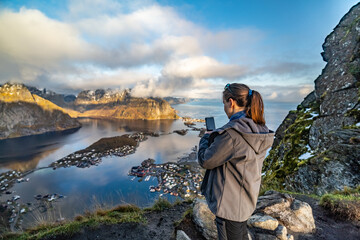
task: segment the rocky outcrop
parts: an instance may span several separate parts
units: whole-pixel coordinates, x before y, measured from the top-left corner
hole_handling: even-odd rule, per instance
[[[259,197],[255,212],[247,221],[248,229],[251,239],[275,239],[286,240],[293,239],[292,235],[288,234],[288,230],[294,233],[306,234],[315,232],[316,229],[315,222],[310,205],[294,198],[288,194],[284,194],[274,191],[267,191],[264,195]],[[215,217],[208,208],[205,201],[197,199],[194,206],[194,221],[206,239],[217,239],[217,230],[214,221]]]
[[[23,85],[33,94],[35,94],[53,103],[62,108],[71,108],[74,104],[75,99],[76,101],[76,96],[71,94],[70,95],[62,94],[57,93],[52,91],[45,88],[43,89],[39,89],[35,87],[26,85]]]
[[[72,118],[59,107],[51,102],[36,95],[31,93],[23,84],[13,84],[7,83],[0,87],[0,139],[11,138],[46,133],[44,132],[60,131],[77,128],[78,128],[82,125],[77,120]]]
[[[277,130],[274,143],[268,157],[264,160],[264,175],[263,183],[271,187],[288,189],[306,193],[315,193],[320,195],[335,190],[342,190],[345,186],[354,187],[360,184],[360,55],[360,3],[352,8],[341,20],[332,33],[327,37],[323,46],[324,51],[322,55],[327,64],[320,75],[315,81],[315,90],[306,97],[296,110],[290,112]]]
[[[315,223],[314,219],[310,205],[305,202],[300,201],[292,197],[288,194],[282,194],[278,192],[274,191],[268,191],[263,195],[258,198],[257,206],[255,211],[256,215],[266,216],[270,216],[278,220],[285,227],[293,232],[310,233],[315,230]],[[279,226],[272,223],[272,229],[267,230],[274,230]]]

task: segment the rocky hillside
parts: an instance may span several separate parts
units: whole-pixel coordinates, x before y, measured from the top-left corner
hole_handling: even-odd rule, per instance
[[[46,132],[67,130],[68,129],[78,128],[82,125],[77,120],[72,118],[59,107],[53,103],[36,95],[31,93],[24,84],[11,84],[7,83],[0,87],[0,139],[11,138],[45,133]]]
[[[62,108],[68,108],[72,106],[76,98],[76,96],[71,94],[72,95],[59,94],[45,88],[40,90],[35,87],[25,85],[30,92],[50,101],[51,102]]]
[[[58,94],[48,90],[42,90],[32,87],[28,87],[30,91],[50,101],[63,108],[70,116],[75,118],[80,117],[103,118],[130,119],[145,119],[149,120],[162,119],[177,119],[178,117],[175,111],[166,100],[159,98],[136,98],[131,96],[131,90],[127,89],[123,90],[104,89],[90,90],[85,90],[80,92],[77,97],[73,95]]]
[[[353,7],[341,20],[332,33],[328,35],[323,45],[322,57],[327,63],[321,74],[315,81],[315,88],[294,111],[290,111],[286,118],[276,132],[275,140],[269,155],[264,162],[264,186],[288,189],[308,193],[322,194],[330,191],[343,189],[345,186],[354,187],[360,184],[360,45],[360,3]]]
[[[73,117],[111,118],[124,119],[145,119],[149,120],[164,119],[177,119],[178,117],[175,111],[166,100],[159,98],[135,98],[130,95],[130,90],[115,90],[107,89],[109,90],[98,89],[95,91],[87,90],[79,93],[75,101],[71,104],[66,109],[76,110],[78,112],[73,112],[69,111],[69,114]]]

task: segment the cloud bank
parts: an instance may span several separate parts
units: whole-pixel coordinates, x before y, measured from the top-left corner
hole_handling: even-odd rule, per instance
[[[192,22],[179,14],[174,8],[163,6],[148,0],[145,5],[140,1],[126,2],[87,0],[89,1],[69,1],[68,11],[59,19],[51,18],[39,10],[22,7],[17,11],[3,8],[0,12],[0,74],[0,84],[9,81],[22,82],[40,87],[45,87],[59,91],[66,89],[131,88],[134,96],[165,96],[212,97],[211,93],[222,87],[228,82],[242,82],[249,84],[260,79],[260,84],[269,86],[263,90],[267,93],[268,89],[272,88],[271,94],[267,98],[275,100],[284,100],[288,98],[279,89],[286,75],[287,80],[310,76],[318,66],[306,63],[262,58],[261,47],[266,36],[265,32],[255,28],[212,30]],[[295,91],[301,92],[304,86],[293,84]]]

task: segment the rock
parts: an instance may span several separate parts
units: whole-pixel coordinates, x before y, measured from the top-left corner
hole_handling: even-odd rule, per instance
[[[357,144],[343,144],[333,145],[321,155],[315,157],[307,164],[299,168],[296,174],[289,175],[285,178],[285,182],[288,189],[308,193],[314,193],[321,195],[334,190],[343,190],[345,186],[356,187],[360,181],[360,177],[359,173],[360,169],[359,161],[360,149]]]
[[[191,240],[184,231],[180,230],[177,230],[176,239],[177,240]]]
[[[322,194],[336,190],[342,190],[344,186],[354,188],[360,184],[360,151],[358,138],[360,131],[360,22],[360,3],[358,3],[342,18],[332,33],[327,36],[323,45],[324,52],[322,53],[323,59],[327,63],[321,74],[315,81],[315,90],[306,97],[296,110],[291,110],[276,132],[274,143],[270,152],[264,162],[265,175],[262,182],[269,186],[276,188],[284,186],[286,190],[308,193]]]
[[[258,197],[258,199],[256,207],[257,210],[263,209],[268,206],[271,206],[277,204],[285,203],[287,199],[293,200],[292,199],[292,197],[290,195],[286,194],[282,194],[278,192],[270,190],[271,191],[264,192],[266,193],[262,196]]]
[[[315,223],[310,205],[304,202],[291,198],[288,194],[286,195],[273,191],[272,194],[268,195],[263,198],[259,197],[258,205],[262,207],[256,207],[256,213],[261,213],[266,214],[276,219],[283,224],[292,231],[296,232],[309,233],[315,231]],[[269,201],[274,204],[270,205],[262,202],[267,201],[270,199],[274,199],[277,198],[282,198],[282,200],[276,201],[271,200]],[[277,226],[276,227],[272,230],[275,230]]]
[[[189,129],[183,129],[181,130],[174,130],[173,132],[183,136],[187,134],[188,130]]]
[[[255,227],[268,230],[274,230],[278,227],[279,223],[278,221],[270,216],[266,215],[254,214],[256,215],[252,215],[248,220],[247,223],[249,227]]]
[[[196,198],[193,210],[194,221],[198,229],[206,239],[217,239],[217,229],[215,223],[215,216],[210,210],[207,205],[206,201]]]
[[[270,234],[257,234],[255,239],[258,240],[277,240],[279,239],[275,236]]]
[[[286,227],[280,224],[279,224],[277,228],[275,230],[276,237],[281,240],[286,240],[288,239],[287,235],[287,231]]]

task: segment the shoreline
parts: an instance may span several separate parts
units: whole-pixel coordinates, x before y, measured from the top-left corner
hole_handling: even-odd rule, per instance
[[[109,156],[114,156],[123,157],[127,155],[135,153],[136,150],[140,143],[147,140],[148,136],[155,137],[159,137],[162,135],[167,135],[175,133],[173,132],[166,133],[150,132],[139,132],[132,134],[125,134],[120,136],[108,138],[111,143],[111,139],[122,138],[122,140],[129,140],[134,144],[125,144],[116,147],[103,149],[92,146],[99,141],[101,147],[101,140],[107,138],[102,138],[85,149],[79,150],[53,162],[48,166],[34,169],[24,172],[12,170],[0,174],[0,190],[1,188],[0,195],[9,195],[15,193],[11,189],[16,182],[20,183],[24,181],[29,181],[26,177],[30,174],[40,170],[52,168],[55,170],[58,168],[65,167],[63,168],[74,166],[81,168],[87,168],[101,163],[103,158]],[[54,193],[50,193],[43,196],[38,195],[33,197],[37,200],[41,200],[34,203],[34,201],[23,204],[18,204],[17,200],[21,198],[21,193],[17,193],[20,195],[14,195],[11,199],[1,202],[0,203],[1,208],[7,211],[0,213],[4,218],[9,220],[9,228],[13,230],[22,224],[16,225],[21,221],[21,215],[35,210],[41,202],[51,202],[58,199],[60,195]]]

